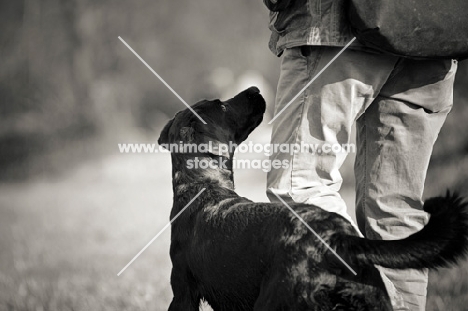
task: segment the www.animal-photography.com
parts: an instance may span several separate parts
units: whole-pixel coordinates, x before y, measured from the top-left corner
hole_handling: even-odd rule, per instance
[[[468,60],[468,24],[465,17],[468,6],[464,1],[303,0],[95,1],[28,0],[1,2],[0,77],[0,311],[124,310],[217,311],[448,310],[463,311],[468,303]]]

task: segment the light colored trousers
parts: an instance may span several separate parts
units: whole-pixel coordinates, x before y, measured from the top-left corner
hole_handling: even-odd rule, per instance
[[[356,214],[359,229],[369,239],[391,240],[404,238],[420,230],[428,222],[428,216],[422,209],[422,198],[425,178],[434,143],[452,105],[454,78],[458,62],[449,60],[411,60],[393,56],[348,49],[331,64],[273,123],[272,144],[327,144],[340,146],[349,143],[352,125],[356,122],[357,137],[355,169],[356,187]],[[270,170],[266,185],[288,202],[297,202],[313,204],[350,219],[344,202],[338,193],[342,180],[339,170],[347,156],[346,152],[319,152],[296,151],[292,154],[278,151],[271,155],[271,160],[287,160],[290,165],[285,168]],[[304,46],[286,49],[283,56],[275,106],[275,115],[279,113],[322,68],[339,52],[341,48],[320,46]],[[428,271],[382,269],[378,268],[393,282],[385,281],[395,310],[413,310],[425,310]],[[267,196],[274,202],[278,199],[268,190]]]

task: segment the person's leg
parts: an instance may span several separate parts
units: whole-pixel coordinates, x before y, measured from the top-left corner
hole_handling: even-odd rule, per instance
[[[351,128],[356,118],[372,101],[390,75],[398,58],[390,56],[347,50],[340,56],[295,101],[280,114],[279,113],[330,60],[339,52],[341,48],[325,47],[299,47],[286,50],[283,57],[275,107],[275,115],[279,114],[273,125],[271,144],[309,144],[323,146],[349,144]],[[317,205],[326,210],[340,214],[351,221],[344,202],[338,193],[342,180],[339,169],[346,158],[347,152],[323,152],[319,149],[315,152],[296,151],[290,154],[277,150],[271,155],[270,160],[286,160],[289,164],[287,168],[273,169],[267,174],[267,188],[279,195],[287,202],[299,202]],[[270,200],[277,201],[276,197],[268,189],[267,194]]]
[[[382,89],[379,95],[357,122],[357,137],[358,153],[355,161],[357,217],[358,225],[367,238],[389,240],[402,239],[420,230],[427,222],[428,216],[422,209],[422,198],[426,174],[434,143],[452,105],[453,82],[457,66],[456,62],[448,60],[418,61],[402,59],[397,65],[394,72]],[[410,310],[425,310],[427,279],[427,271],[382,269],[402,295]]]

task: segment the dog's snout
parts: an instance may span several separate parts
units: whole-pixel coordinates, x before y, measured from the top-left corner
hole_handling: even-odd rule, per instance
[[[229,100],[226,102],[230,103],[242,105],[242,104],[246,98],[249,102],[249,100],[254,99],[262,98],[259,88],[258,88],[254,86],[251,87],[246,89]]]
[[[253,86],[248,89],[247,90],[248,93],[251,94],[256,94],[260,93],[260,91],[257,87]]]

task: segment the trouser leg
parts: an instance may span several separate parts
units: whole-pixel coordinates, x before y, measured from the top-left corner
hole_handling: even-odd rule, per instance
[[[404,238],[420,230],[427,222],[428,216],[422,209],[422,198],[426,174],[434,143],[452,105],[453,82],[457,66],[456,62],[447,60],[425,61],[400,60],[388,82],[383,87],[379,95],[357,122],[357,138],[358,152],[355,164],[355,170],[357,190],[357,219],[359,227],[367,238],[391,240]],[[424,310],[426,301],[427,271],[382,269],[394,284],[411,310]]]
[[[334,146],[339,147],[350,142],[351,128],[357,116],[363,113],[365,109],[372,101],[391,73],[397,60],[397,57],[372,54],[347,50],[332,63],[292,104],[282,111],[288,104],[306,85],[340,50],[339,48],[325,47],[299,47],[286,50],[283,57],[274,115],[279,115],[273,124],[271,144],[309,144],[319,148],[308,152],[296,151],[291,153],[274,151],[269,160],[286,160],[289,165],[280,169],[272,169],[267,175],[267,187],[279,195],[286,201],[313,204],[331,212],[337,213],[351,221],[344,202],[338,192],[341,186],[342,180],[339,170],[347,155],[346,150],[336,152],[328,149]],[[277,200],[273,194],[267,191],[270,200]]]

